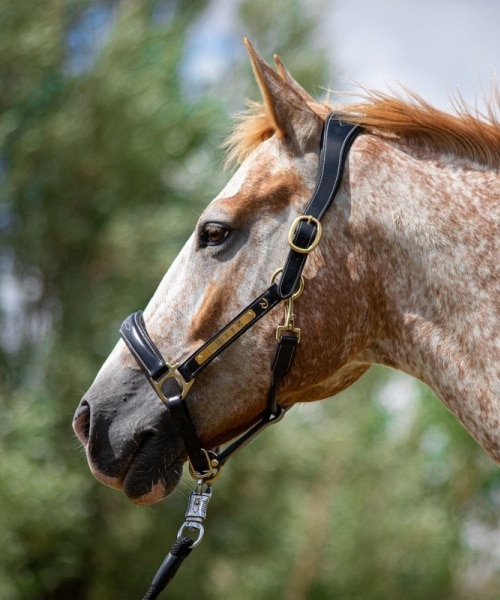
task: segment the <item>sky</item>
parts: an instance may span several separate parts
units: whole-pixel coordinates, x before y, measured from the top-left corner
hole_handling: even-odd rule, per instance
[[[334,0],[322,23],[321,35],[327,42],[330,55],[334,63],[340,68],[340,84],[354,80],[366,86],[387,90],[401,82],[441,108],[449,107],[449,95],[458,90],[470,104],[487,89],[493,77],[498,74],[500,65],[500,2],[496,0]]]
[[[303,0],[304,5],[320,16],[319,41],[330,59],[332,80],[317,83],[347,91],[356,89],[355,83],[385,91],[405,85],[442,109],[451,108],[450,96],[458,90],[465,100],[473,104],[480,98],[500,69],[500,1],[493,0]],[[188,68],[198,76],[202,72],[207,80],[216,80],[220,68],[224,68],[230,45],[241,43],[242,29],[235,25],[235,10],[238,0],[213,0],[211,7],[200,21],[194,32]]]

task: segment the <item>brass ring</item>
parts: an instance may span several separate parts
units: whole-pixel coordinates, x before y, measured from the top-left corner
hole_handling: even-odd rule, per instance
[[[213,452],[202,448],[202,452],[203,452],[207,460],[207,466],[211,469],[204,474],[198,473],[194,468],[190,460],[188,459],[189,472],[192,478],[196,481],[201,481],[202,479],[203,483],[210,484],[220,477],[223,465],[218,462],[217,455]]]
[[[291,298],[292,300],[296,300],[302,293],[304,289],[305,285],[305,281],[303,276],[301,275],[300,277],[299,286],[298,290],[292,294]],[[275,280],[278,275],[283,271],[283,268],[278,268],[273,274],[271,278],[271,283],[275,283]]]

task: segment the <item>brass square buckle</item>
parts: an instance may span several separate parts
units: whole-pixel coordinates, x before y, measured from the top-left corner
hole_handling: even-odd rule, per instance
[[[322,227],[320,221],[316,218],[310,215],[301,215],[294,220],[290,229],[288,236],[288,243],[292,250],[302,254],[308,254],[317,247],[322,235]],[[316,225],[316,233],[314,239],[308,247],[304,248],[296,245],[293,241],[298,227],[302,221]]]
[[[163,386],[168,379],[174,379],[180,387],[181,393],[180,392],[181,400],[185,398],[195,380],[193,379],[187,382],[178,370],[179,364],[171,365],[167,364],[168,370],[157,380],[150,378],[150,380],[157,394],[164,403],[168,405],[169,398],[165,394],[163,391]]]

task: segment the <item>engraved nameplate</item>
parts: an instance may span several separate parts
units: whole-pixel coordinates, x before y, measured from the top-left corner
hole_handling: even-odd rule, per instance
[[[195,356],[195,360],[198,365],[201,365],[241,331],[248,324],[255,319],[256,315],[253,309],[249,309],[238,319],[221,332],[211,343]]]

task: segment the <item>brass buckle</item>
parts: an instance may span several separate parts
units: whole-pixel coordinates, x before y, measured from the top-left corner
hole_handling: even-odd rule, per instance
[[[172,378],[175,379],[181,390],[180,396],[183,400],[188,393],[195,379],[187,382],[178,370],[179,363],[172,365],[167,364],[168,370],[165,374],[163,374],[159,380],[151,379],[153,387],[158,395],[164,403],[168,404],[169,398],[163,393],[163,386],[167,380]]]
[[[301,215],[294,220],[290,229],[288,236],[288,243],[292,250],[302,254],[309,254],[318,245],[322,235],[322,227],[320,221],[316,218],[310,215]],[[303,220],[309,224],[313,223],[316,227],[316,232],[315,237],[309,246],[305,248],[299,247],[293,242],[298,226]]]

